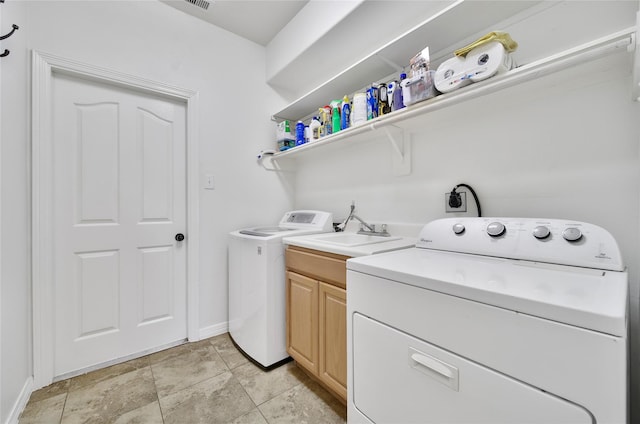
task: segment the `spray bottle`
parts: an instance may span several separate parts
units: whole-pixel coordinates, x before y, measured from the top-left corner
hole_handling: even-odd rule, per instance
[[[405,107],[403,100],[402,82],[406,77],[406,73],[400,73],[400,83],[396,85],[393,95],[392,110],[397,110],[401,109]]]
[[[334,131],[332,124],[332,107],[328,105],[325,105],[324,108],[323,118],[323,122],[325,127],[325,135],[329,135],[333,133]]]
[[[340,104],[340,100],[335,100],[331,102],[332,112],[332,129],[333,133],[337,133],[341,128]]]
[[[326,124],[327,118],[326,113],[324,108],[320,108],[318,109],[320,124],[321,122],[321,126],[319,130],[320,137],[323,137],[328,134],[327,132],[327,128]]]
[[[345,95],[342,101],[342,108],[341,125],[341,129],[345,129],[349,128],[350,124],[351,107],[350,104],[349,99],[347,95]]]

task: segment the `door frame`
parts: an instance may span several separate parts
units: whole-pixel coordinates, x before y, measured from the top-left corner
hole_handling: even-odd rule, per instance
[[[63,74],[150,94],[158,95],[186,103],[186,179],[187,235],[186,241],[187,253],[186,275],[187,301],[187,336],[189,341],[197,341],[199,337],[199,303],[198,299],[199,277],[199,208],[198,107],[198,92],[83,63],[38,51],[32,50],[32,141],[31,164],[32,194],[32,295],[33,361],[34,389],[52,384],[54,376],[54,334],[53,225],[53,195],[52,128],[52,81],[54,74]]]

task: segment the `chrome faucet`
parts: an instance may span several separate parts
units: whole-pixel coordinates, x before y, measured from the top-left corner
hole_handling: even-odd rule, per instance
[[[371,235],[387,237],[391,235],[386,231],[386,224],[382,224],[382,231],[376,231],[375,224],[369,224],[362,219],[354,213],[355,207],[355,203],[356,202],[352,201],[350,212],[347,218],[341,223],[337,225],[338,231],[344,231],[345,227],[350,220],[355,219],[360,222],[360,230],[356,233],[366,235]]]

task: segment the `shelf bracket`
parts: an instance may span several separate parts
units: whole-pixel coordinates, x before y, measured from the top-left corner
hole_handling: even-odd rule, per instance
[[[401,131],[401,138],[394,135],[389,128],[390,126],[384,126],[382,128],[390,142],[393,151],[392,155],[394,176],[403,176],[411,174],[411,133],[407,130],[403,130],[395,126],[391,126]]]
[[[632,34],[632,39],[633,41],[629,48],[631,49],[634,55],[633,64],[633,87],[632,92],[633,100],[640,102],[640,49],[638,45],[638,38],[640,31],[640,11],[638,11],[636,17],[636,24],[635,33]]]
[[[295,172],[287,167],[283,168],[277,160],[273,155],[266,155],[257,159],[257,162],[267,171],[282,173],[293,173]]]

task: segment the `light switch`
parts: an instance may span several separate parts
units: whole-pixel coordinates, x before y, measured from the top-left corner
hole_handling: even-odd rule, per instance
[[[210,190],[214,190],[215,188],[215,183],[214,176],[210,174],[206,174],[205,177],[205,187],[203,188]]]

